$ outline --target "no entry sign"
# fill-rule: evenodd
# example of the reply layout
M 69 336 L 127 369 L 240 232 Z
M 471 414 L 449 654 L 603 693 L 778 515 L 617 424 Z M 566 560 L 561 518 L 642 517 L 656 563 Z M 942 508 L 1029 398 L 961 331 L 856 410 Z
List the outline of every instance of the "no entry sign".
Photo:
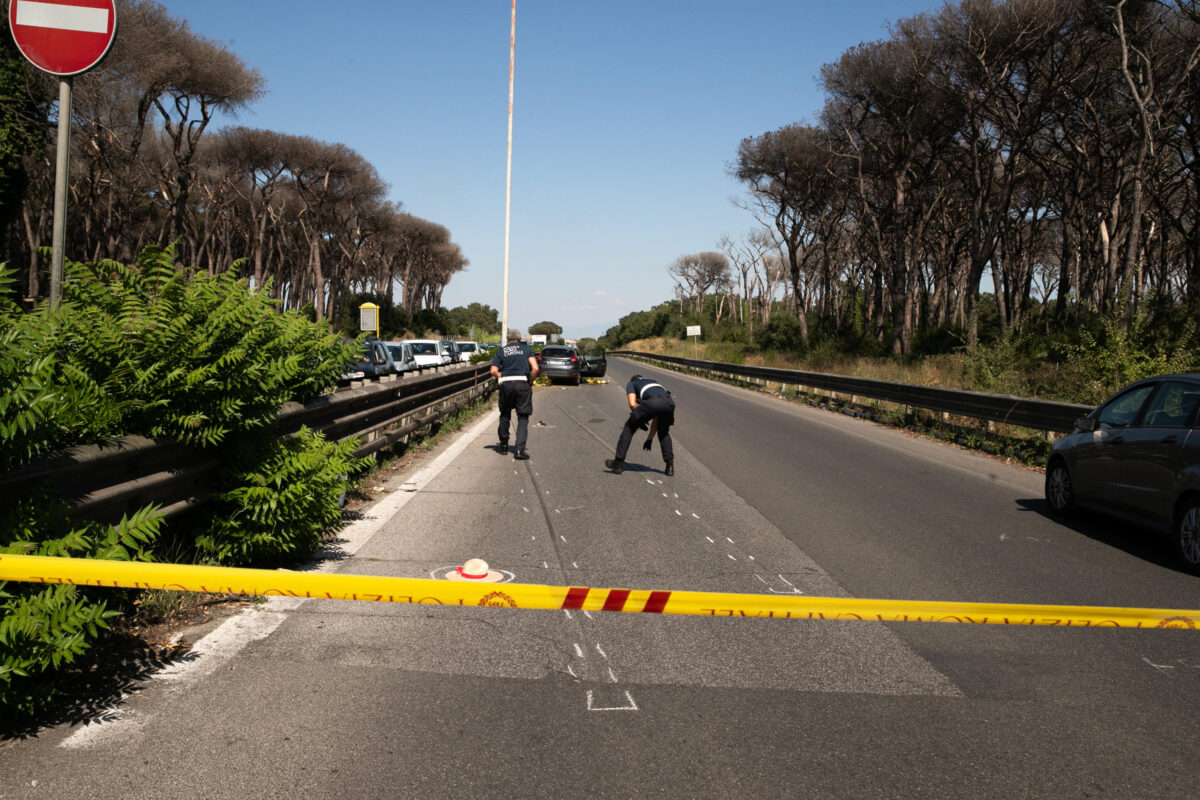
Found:
M 111 47 L 116 32 L 116 15 L 115 0 L 9 0 L 9 22 L 14 40 L 22 54 L 39 69 L 58 76 L 72 76 L 89 70 L 99 62 Z

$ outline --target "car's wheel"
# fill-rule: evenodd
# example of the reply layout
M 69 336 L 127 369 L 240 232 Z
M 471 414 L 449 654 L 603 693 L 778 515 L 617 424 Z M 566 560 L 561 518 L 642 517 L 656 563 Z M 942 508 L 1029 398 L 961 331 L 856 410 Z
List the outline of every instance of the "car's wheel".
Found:
M 1056 460 L 1047 466 L 1045 482 L 1045 497 L 1053 513 L 1060 515 L 1067 515 L 1075 510 L 1075 495 L 1069 470 L 1063 460 Z
M 574 379 L 574 385 L 578 387 L 581 383 L 582 379 L 581 375 L 576 375 Z
M 1178 511 L 1172 537 L 1175 550 L 1185 569 L 1194 574 L 1200 574 L 1200 499 L 1194 497 L 1185 501 Z

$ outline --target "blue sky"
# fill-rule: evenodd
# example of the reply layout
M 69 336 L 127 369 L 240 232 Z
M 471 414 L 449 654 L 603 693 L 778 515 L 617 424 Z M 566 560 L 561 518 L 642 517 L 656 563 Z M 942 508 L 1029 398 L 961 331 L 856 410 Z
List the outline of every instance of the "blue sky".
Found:
M 568 336 L 599 335 L 625 315 L 674 296 L 666 266 L 680 255 L 715 249 L 722 234 L 737 238 L 755 227 L 753 217 L 730 202 L 744 190 L 726 174 L 740 140 L 794 122 L 814 122 L 824 102 L 818 71 L 857 43 L 886 38 L 886 23 L 943 5 L 925 0 L 518 0 L 509 307 L 510 324 L 523 329 L 542 320 L 555 321 Z M 447 286 L 442 303 L 449 308 L 477 301 L 499 309 L 502 303 L 510 0 L 348 0 L 339 4 L 309 0 L 162 0 L 166 9 L 201 35 L 224 44 L 265 77 L 267 95 L 236 117 L 219 121 L 344 143 L 374 164 L 406 211 L 446 226 L 471 263 Z

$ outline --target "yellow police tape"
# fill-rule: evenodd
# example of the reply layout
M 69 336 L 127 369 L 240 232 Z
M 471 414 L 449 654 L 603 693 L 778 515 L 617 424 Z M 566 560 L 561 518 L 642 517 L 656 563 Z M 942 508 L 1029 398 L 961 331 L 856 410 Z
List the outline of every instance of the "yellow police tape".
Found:
M 1197 629 L 1200 611 L 1133 608 L 916 601 L 627 589 L 466 582 L 372 576 L 14 555 L 0 555 L 0 581 L 12 581 L 256 596 L 274 596 L 418 604 L 679 614 L 724 617 L 1055 626 L 1084 627 Z

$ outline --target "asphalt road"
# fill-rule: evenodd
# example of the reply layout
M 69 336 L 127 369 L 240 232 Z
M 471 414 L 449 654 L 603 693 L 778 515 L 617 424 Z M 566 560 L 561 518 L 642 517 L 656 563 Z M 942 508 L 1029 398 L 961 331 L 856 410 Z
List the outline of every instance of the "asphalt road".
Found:
M 0 750 L 0 798 L 470 797 L 1193 798 L 1199 742 L 1195 712 L 1200 702 L 1200 632 L 1177 630 L 1129 630 L 741 619 L 372 605 L 344 602 L 275 600 L 230 622 L 196 646 L 195 659 L 152 680 L 102 721 L 50 730 Z M 849 418 L 612 359 L 609 384 L 538 389 L 527 462 L 515 462 L 494 451 L 494 414 L 469 430 L 441 454 L 346 533 L 345 558 L 325 567 L 349 573 L 428 577 L 477 555 L 522 583 L 913 599 L 1199 608 L 1200 580 L 1176 571 L 1162 542 L 1093 517 L 1064 525 L 1043 513 L 1041 474 Z M 624 475 L 604 472 L 624 417 L 623 383 L 634 370 L 660 377 L 677 399 L 676 477 L 665 478 L 657 449 L 647 455 L 636 441 Z

